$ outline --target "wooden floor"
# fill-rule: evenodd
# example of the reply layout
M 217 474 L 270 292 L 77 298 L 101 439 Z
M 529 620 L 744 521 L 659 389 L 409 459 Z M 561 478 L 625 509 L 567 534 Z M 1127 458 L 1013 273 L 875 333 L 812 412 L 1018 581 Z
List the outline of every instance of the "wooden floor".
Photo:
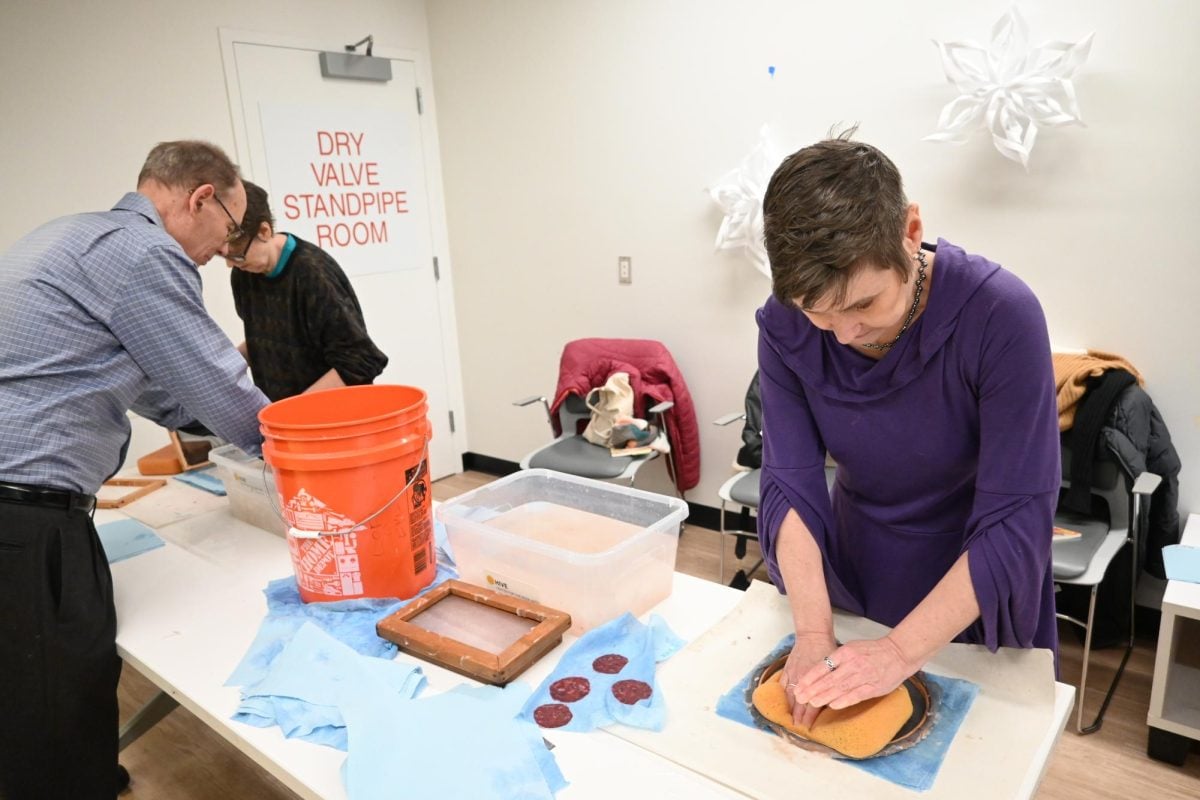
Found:
M 1184 766 L 1176 768 L 1146 757 L 1146 722 L 1154 654 L 1153 640 L 1139 640 L 1100 733 L 1084 737 L 1066 731 L 1051 759 L 1038 795 L 1039 800 L 1164 800 L 1200 797 L 1200 752 L 1194 747 Z M 121 797 L 133 800 L 294 800 L 295 795 L 184 709 L 179 708 L 120 755 L 133 777 L 131 788 Z M 709 580 L 718 580 L 721 537 L 715 532 L 689 525 L 681 537 L 677 563 L 679 571 Z M 119 696 L 123 721 L 153 695 L 155 686 L 129 667 L 121 677 Z M 493 480 L 482 473 L 465 473 L 435 482 L 434 497 L 442 501 Z M 1077 683 L 1081 649 L 1072 635 L 1064 631 L 1062 651 L 1063 681 Z M 1091 674 L 1096 685 L 1103 687 L 1119 657 L 1118 651 L 1099 651 Z M 726 581 L 737 571 L 731 539 L 725 541 Z M 1089 692 L 1087 711 L 1094 713 L 1103 691 Z M 743 565 L 753 564 L 759 555 L 753 543 Z

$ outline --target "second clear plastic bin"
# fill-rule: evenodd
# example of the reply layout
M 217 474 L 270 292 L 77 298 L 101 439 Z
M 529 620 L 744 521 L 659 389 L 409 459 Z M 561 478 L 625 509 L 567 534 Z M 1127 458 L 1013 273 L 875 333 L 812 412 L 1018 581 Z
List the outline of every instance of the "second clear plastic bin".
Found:
M 226 445 L 213 449 L 209 454 L 210 460 L 216 465 L 219 477 L 224 481 L 232 515 L 250 524 L 281 536 L 286 536 L 287 526 L 272 505 L 272 500 L 267 493 L 276 491 L 272 474 L 268 469 L 264 475 L 264 460 L 249 455 L 234 445 Z M 278 503 L 277 494 L 274 503 Z
M 546 470 L 534 469 L 515 473 L 436 506 L 436 516 L 445 526 L 452 553 L 462 580 L 518 596 L 570 613 L 573 633 L 582 633 L 628 611 L 640 616 L 671 593 L 680 525 L 687 515 L 687 504 L 679 499 Z

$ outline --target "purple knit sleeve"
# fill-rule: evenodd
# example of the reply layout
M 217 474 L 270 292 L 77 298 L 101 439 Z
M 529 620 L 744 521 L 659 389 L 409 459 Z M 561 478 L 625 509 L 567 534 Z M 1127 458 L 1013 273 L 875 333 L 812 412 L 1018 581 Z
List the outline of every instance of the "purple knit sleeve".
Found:
M 974 501 L 968 522 L 965 549 L 969 554 L 970 575 L 981 611 L 982 642 L 992 650 L 999 646 L 1029 647 L 1047 645 L 1033 640 L 1036 632 L 1053 626 L 1053 596 L 1050 560 L 1054 509 L 1061 480 L 1060 451 L 1053 370 L 1045 319 L 1035 297 L 1022 285 L 991 309 L 983 328 L 979 358 L 980 453 Z

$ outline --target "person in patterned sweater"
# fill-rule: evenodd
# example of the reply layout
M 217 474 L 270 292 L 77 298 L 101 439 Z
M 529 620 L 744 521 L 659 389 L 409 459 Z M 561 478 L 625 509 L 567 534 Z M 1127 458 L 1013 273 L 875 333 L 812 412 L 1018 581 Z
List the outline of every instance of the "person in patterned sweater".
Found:
M 242 227 L 243 237 L 233 242 L 225 259 L 231 270 L 231 284 L 237 313 L 244 323 L 245 340 L 238 348 L 249 363 L 254 382 L 272 402 L 308 391 L 372 383 L 388 364 L 388 358 L 369 337 L 359 303 L 351 283 L 337 262 L 324 250 L 289 233 L 276 231 L 266 190 L 246 180 L 247 208 Z

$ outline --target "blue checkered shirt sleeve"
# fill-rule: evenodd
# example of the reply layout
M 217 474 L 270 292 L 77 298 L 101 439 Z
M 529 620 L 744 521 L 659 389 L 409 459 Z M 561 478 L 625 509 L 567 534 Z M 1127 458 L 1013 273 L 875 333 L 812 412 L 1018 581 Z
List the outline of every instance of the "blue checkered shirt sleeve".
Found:
M 262 445 L 256 415 L 268 400 L 252 383 L 244 360 L 204 308 L 198 269 L 165 230 L 152 203 L 143 195 L 129 193 L 109 212 L 76 215 L 46 223 L 0 254 L 0 458 L 0 481 L 36 484 L 92 493 L 121 466 L 131 434 L 126 412 L 132 408 L 171 428 L 197 419 L 218 436 L 254 454 Z

